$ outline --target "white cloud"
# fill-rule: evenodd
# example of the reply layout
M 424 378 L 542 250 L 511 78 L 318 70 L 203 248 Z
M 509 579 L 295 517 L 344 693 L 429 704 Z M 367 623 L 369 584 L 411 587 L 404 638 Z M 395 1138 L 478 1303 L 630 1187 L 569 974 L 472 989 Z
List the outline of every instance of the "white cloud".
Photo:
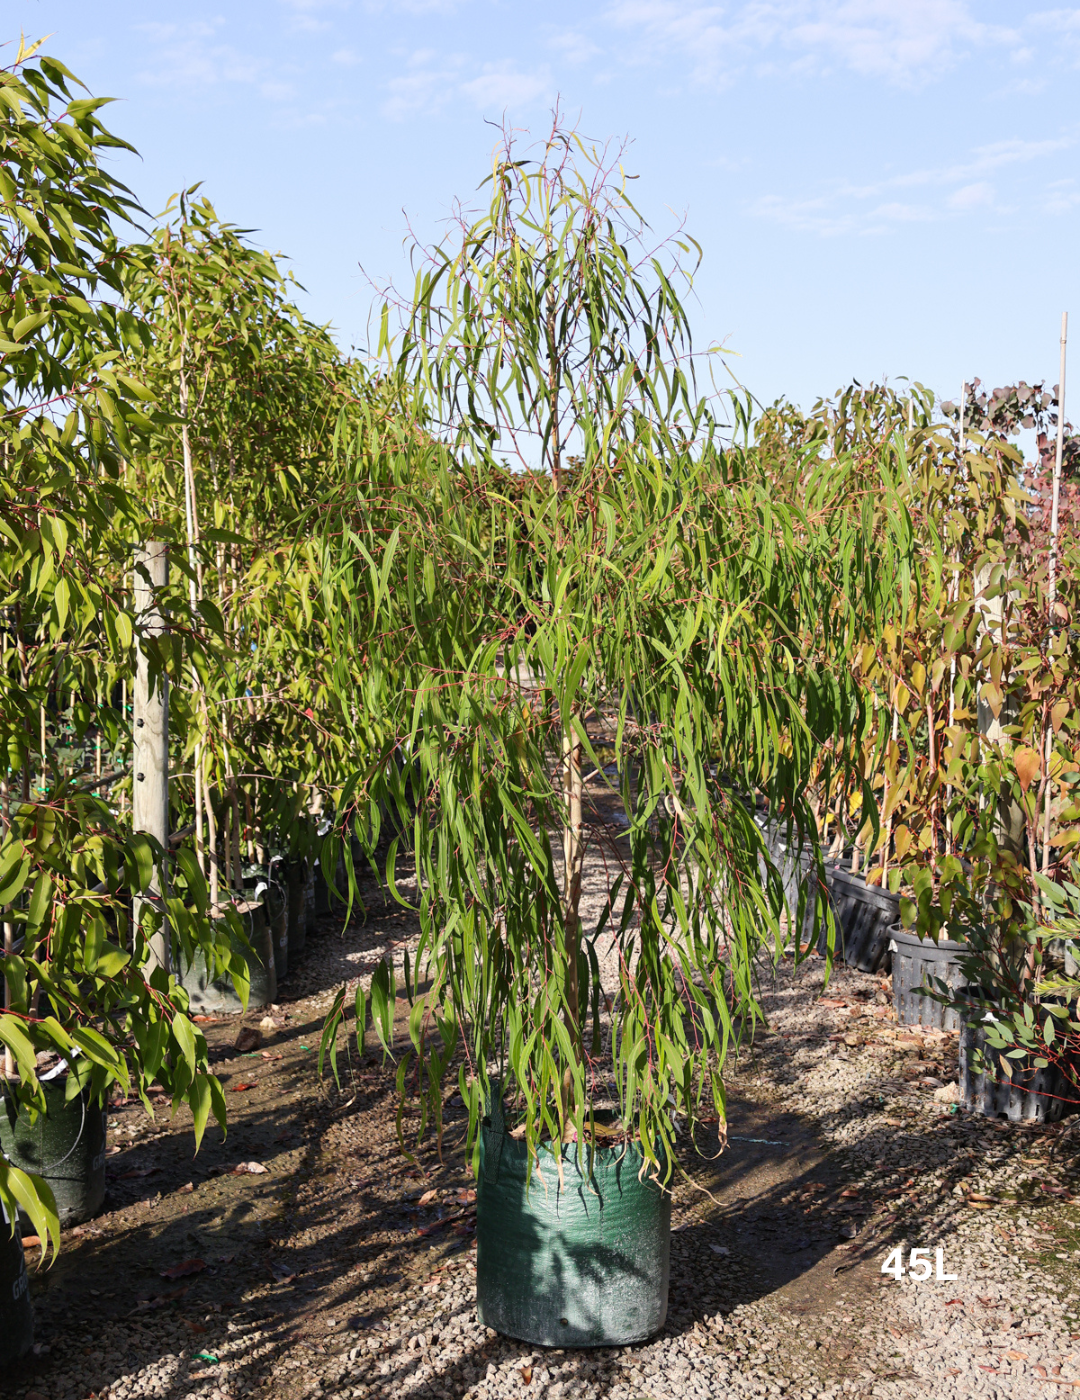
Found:
M 916 85 L 954 66 L 963 56 L 985 46 L 1019 48 L 1018 31 L 977 21 L 967 0 L 746 0 L 732 7 L 667 0 L 611 0 L 605 16 L 610 24 L 639 40 L 635 61 L 645 61 L 659 53 L 681 53 L 689 60 L 693 77 L 706 83 L 724 82 L 749 63 L 765 60 L 783 72 L 826 71 L 835 67 L 906 86 Z
M 557 52 L 563 61 L 572 65 L 578 65 L 597 58 L 603 53 L 602 49 L 582 32 L 577 30 L 565 30 L 551 34 L 547 40 L 547 46 Z
M 1047 193 L 1043 206 L 1044 212 L 1051 214 L 1059 214 L 1068 212 L 1080 205 L 1080 191 L 1077 187 L 1077 182 L 1073 177 L 1052 182 L 1047 188 Z
M 452 102 L 463 100 L 493 116 L 510 107 L 519 109 L 544 97 L 549 101 L 553 94 L 546 68 L 533 72 L 522 71 L 511 63 L 485 65 L 478 70 L 462 54 L 448 55 L 427 49 L 414 51 L 407 59 L 406 70 L 388 81 L 385 87 L 389 95 L 383 106 L 384 115 L 399 120 L 420 113 L 436 114 Z
M 949 209 L 963 211 L 980 207 L 992 206 L 994 202 L 994 186 L 985 180 L 964 185 L 949 195 L 947 202 Z
M 750 205 L 751 214 L 797 231 L 816 233 L 824 237 L 881 232 L 902 224 L 921 223 L 966 217 L 991 210 L 999 214 L 1011 212 L 999 203 L 995 183 L 983 177 L 1011 166 L 1033 163 L 1076 145 L 1080 133 L 1038 141 L 1011 139 L 976 148 L 969 160 L 895 174 L 868 185 L 836 180 L 829 189 L 805 199 L 767 194 Z M 1080 202 L 1071 179 L 1048 186 L 1044 204 L 1046 211 L 1060 214 Z M 922 190 L 923 198 L 912 201 L 887 197 L 903 190 Z
M 269 101 L 277 103 L 291 100 L 295 95 L 293 83 L 268 59 L 241 51 L 218 37 L 224 21 L 210 23 L 141 25 L 138 30 L 148 41 L 143 68 L 135 74 L 140 83 L 167 88 L 221 87 L 236 85 L 254 89 Z
M 461 84 L 461 92 L 479 108 L 494 112 L 513 107 L 518 108 L 525 106 L 550 93 L 550 84 L 546 73 L 522 73 L 512 66 L 500 67 L 487 67 L 481 75 Z
M 341 48 L 330 54 L 331 62 L 342 67 L 354 67 L 361 63 L 361 58 L 352 48 Z

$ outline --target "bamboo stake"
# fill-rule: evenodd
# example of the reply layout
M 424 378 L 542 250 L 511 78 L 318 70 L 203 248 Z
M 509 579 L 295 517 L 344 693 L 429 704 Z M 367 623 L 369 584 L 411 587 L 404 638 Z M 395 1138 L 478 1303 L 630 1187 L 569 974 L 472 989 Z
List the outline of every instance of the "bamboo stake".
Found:
M 1056 447 L 1052 492 L 1052 503 L 1048 569 L 1048 645 L 1053 624 L 1056 595 L 1056 575 L 1058 543 L 1060 486 L 1063 458 L 1067 335 L 1068 313 L 1063 311 L 1061 324 Z M 1052 787 L 1050 779 L 1050 763 L 1052 751 L 1052 726 L 1047 719 L 1044 748 L 1045 778 L 1046 785 L 1044 815 L 1043 850 L 1043 872 L 1048 871 L 1049 863 Z
M 203 793 L 207 823 L 207 851 L 208 857 L 211 907 L 215 909 L 219 902 L 220 884 L 220 876 L 218 856 L 217 833 L 211 794 L 211 784 L 204 772 Z M 207 758 L 204 751 L 201 762 L 206 763 Z

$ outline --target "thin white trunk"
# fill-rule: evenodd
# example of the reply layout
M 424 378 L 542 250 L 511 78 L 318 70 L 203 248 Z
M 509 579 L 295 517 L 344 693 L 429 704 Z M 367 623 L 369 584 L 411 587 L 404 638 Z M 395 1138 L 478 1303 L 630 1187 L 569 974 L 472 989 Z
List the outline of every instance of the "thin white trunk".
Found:
M 1061 325 L 1056 448 L 1052 493 L 1052 503 L 1048 569 L 1048 630 L 1053 627 L 1056 592 L 1056 577 L 1058 542 L 1060 486 L 1063 456 L 1067 333 L 1068 313 L 1063 311 Z M 1043 872 L 1049 868 L 1052 786 L 1050 778 L 1050 764 L 1052 752 L 1053 728 L 1047 721 L 1044 748 L 1045 794 L 1043 844 Z

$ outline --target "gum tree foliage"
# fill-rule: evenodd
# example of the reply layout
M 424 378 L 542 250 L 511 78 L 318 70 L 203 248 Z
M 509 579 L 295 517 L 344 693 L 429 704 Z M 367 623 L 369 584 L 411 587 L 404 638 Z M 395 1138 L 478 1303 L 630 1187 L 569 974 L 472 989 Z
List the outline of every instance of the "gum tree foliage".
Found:
M 148 937 L 161 913 L 131 926 L 131 897 L 146 891 L 160 851 L 144 836 L 133 836 L 106 794 L 82 775 L 65 778 L 38 759 L 39 717 L 70 701 L 79 736 L 93 723 L 115 736 L 119 717 L 109 704 L 112 687 L 134 675 L 137 648 L 148 652 L 152 675 L 177 675 L 207 644 L 178 591 L 160 599 L 177 622 L 171 636 L 149 639 L 131 601 L 130 546 L 150 528 L 141 505 L 123 483 L 122 464 L 153 428 L 148 390 L 122 363 L 146 341 L 137 319 L 120 308 L 125 258 L 112 227 L 140 213 L 125 187 L 101 166 L 102 157 L 124 145 L 100 123 L 102 100 L 75 96 L 79 84 L 62 64 L 21 45 L 13 63 L 0 73 L 0 570 L 4 702 L 0 709 L 4 763 L 0 849 L 0 905 L 3 909 L 5 1010 L 0 1015 L 6 1094 L 32 1114 L 44 1106 L 35 1070 L 37 1054 L 52 1051 L 70 1059 L 69 1094 L 85 1087 L 103 1097 L 114 1083 L 141 1096 L 155 1079 L 193 1110 L 198 1138 L 212 1109 L 224 1123 L 224 1098 L 207 1065 L 205 1040 L 187 1016 L 185 995 L 159 971 L 147 977 Z M 49 1188 L 0 1160 L 0 1197 L 13 1221 L 17 1201 L 27 1209 L 42 1239 L 59 1240 Z M 167 908 L 176 936 L 187 949 L 207 935 L 204 889 L 177 876 Z
M 350 419 L 369 391 L 359 368 L 342 357 L 326 329 L 306 321 L 289 297 L 290 281 L 276 257 L 251 244 L 248 231 L 223 222 L 207 199 L 190 190 L 172 200 L 147 243 L 131 249 L 124 290 L 148 337 L 131 364 L 168 414 L 132 465 L 135 479 L 193 542 L 198 565 L 191 592 L 208 618 L 219 619 L 229 641 L 212 673 L 195 676 L 177 693 L 187 740 L 182 767 L 200 766 L 233 883 L 239 880 L 240 858 L 228 860 L 228 848 L 250 859 L 256 844 L 294 850 L 310 839 L 309 808 L 317 791 L 327 798 L 342 775 L 344 755 L 335 724 L 336 700 L 322 680 L 326 649 L 317 606 L 319 578 L 302 522 L 305 509 L 329 488 L 337 421 Z
M 494 157 L 487 211 L 460 221 L 459 239 L 426 253 L 396 342 L 387 305 L 382 348 L 432 429 L 370 430 L 347 460 L 351 479 L 325 509 L 326 599 L 340 686 L 382 712 L 393 741 L 356 779 L 342 804 L 371 850 L 387 812 L 397 828 L 382 869 L 394 893 L 403 839 L 414 853 L 421 938 L 414 967 L 406 967 L 410 1046 L 399 1063 L 398 1086 L 439 1129 L 443 1081 L 458 1048 L 475 1161 L 479 1120 L 491 1095 L 505 1092 L 529 1143 L 583 1141 L 595 1134 L 594 1107 L 608 1102 L 654 1166 L 669 1172 L 678 1127 L 724 1117 L 723 1065 L 729 1049 L 756 1020 L 755 959 L 784 949 L 783 894 L 745 795 L 757 792 L 800 831 L 814 830 L 805 794 L 821 744 L 860 718 L 861 696 L 842 657 L 858 627 L 884 624 L 903 589 L 910 542 L 905 511 L 887 497 L 847 510 L 845 469 L 808 470 L 800 503 L 776 502 L 768 466 L 720 449 L 708 405 L 696 394 L 685 295 L 689 240 L 652 245 L 613 162 L 556 126 L 535 160 L 504 144 Z M 624 840 L 583 820 L 586 770 L 607 787 L 629 820 Z M 580 914 L 585 843 L 597 844 L 605 871 L 599 919 Z M 371 982 L 371 1009 L 379 1036 L 389 1044 L 396 987 L 386 964 Z M 616 982 L 599 985 L 600 952 L 617 948 Z M 327 1025 L 323 1050 L 334 1047 L 345 989 Z M 509 490 L 505 457 L 531 469 Z M 361 990 L 355 1005 L 361 1027 L 369 1007 Z

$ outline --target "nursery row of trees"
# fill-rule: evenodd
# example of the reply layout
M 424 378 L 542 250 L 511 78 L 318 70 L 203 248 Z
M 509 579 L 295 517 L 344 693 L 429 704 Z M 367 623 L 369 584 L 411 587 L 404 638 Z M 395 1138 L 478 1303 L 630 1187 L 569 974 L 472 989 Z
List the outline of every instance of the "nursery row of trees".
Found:
M 69 1093 L 145 1092 L 156 1081 L 193 1112 L 197 1138 L 225 1103 L 176 974 L 197 952 L 245 986 L 233 905 L 246 867 L 317 848 L 328 872 L 359 842 L 394 893 L 406 848 L 414 861 L 422 941 L 406 976 L 411 1048 L 400 1060 L 398 1083 L 437 1132 L 448 1075 L 469 1105 L 472 1143 L 490 1094 L 511 1090 L 529 1145 L 587 1140 L 595 1107 L 608 1103 L 654 1165 L 664 1165 L 683 1126 L 724 1116 L 723 1067 L 729 1048 L 755 1026 L 758 963 L 801 945 L 793 931 L 829 920 L 822 861 L 831 840 L 905 895 L 905 918 L 930 933 L 966 931 L 985 972 L 1026 1005 L 1042 973 L 1038 881 L 1061 879 L 1076 841 L 1075 550 L 1062 546 L 1050 599 L 1044 529 L 1008 427 L 991 420 L 959 436 L 927 390 L 854 389 L 808 414 L 728 398 L 733 435 L 702 388 L 683 301 L 698 251 L 687 238 L 652 243 L 615 162 L 555 125 L 533 160 L 506 143 L 493 159 L 487 209 L 421 258 L 412 294 L 388 297 L 371 363 L 351 361 L 296 309 L 282 268 L 192 190 L 152 221 L 102 162 L 118 143 L 62 64 L 24 49 L 0 78 L 0 495 L 5 753 L 0 853 L 6 1093 L 27 1112 L 42 1108 L 37 1058 L 50 1050 L 70 1060 Z M 172 781 L 169 850 L 132 828 L 129 696 L 141 655 L 168 686 Z M 609 843 L 600 919 L 581 919 L 586 774 L 605 775 L 629 822 L 624 841 Z M 340 990 L 323 1039 L 332 1060 L 348 1014 L 389 1042 L 395 977 L 386 965 L 370 985 Z M 762 839 L 759 806 L 811 843 L 817 873 L 792 909 Z M 0 1160 L 0 1203 L 25 1206 L 43 1238 L 58 1235 L 48 1188 Z M 170 545 L 170 582 L 135 609 L 135 547 L 152 539 Z M 601 986 L 599 948 L 614 939 L 619 986 Z M 152 957 L 151 938 L 168 928 L 173 969 Z

